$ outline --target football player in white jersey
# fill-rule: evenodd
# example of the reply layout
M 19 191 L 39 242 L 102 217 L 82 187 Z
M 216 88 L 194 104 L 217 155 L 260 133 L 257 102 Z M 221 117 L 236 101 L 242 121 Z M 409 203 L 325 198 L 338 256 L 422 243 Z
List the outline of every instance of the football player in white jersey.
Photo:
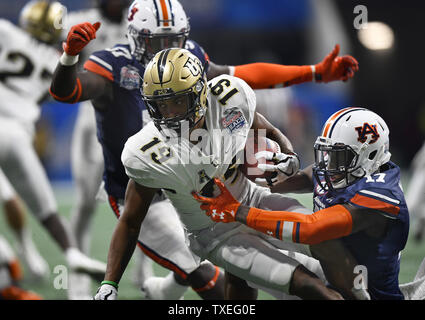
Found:
M 42 298 L 34 292 L 24 290 L 18 285 L 23 276 L 22 271 L 20 264 L 11 247 L 4 237 L 0 235 L 0 300 L 41 300 Z
M 79 249 L 84 253 L 89 254 L 92 219 L 97 205 L 98 198 L 102 198 L 101 184 L 104 164 L 102 150 L 96 136 L 96 124 L 92 102 L 88 100 L 80 103 L 71 142 L 71 169 L 76 191 L 76 199 L 71 212 L 71 227 L 76 237 Z M 96 35 L 96 41 L 90 42 L 82 53 L 81 61 L 85 61 L 91 53 L 107 48 L 112 48 L 115 44 L 125 42 L 125 35 L 127 31 L 127 21 L 126 16 L 129 0 L 96 0 L 96 7 L 77 11 L 69 11 L 64 20 L 65 24 L 63 30 L 68 30 L 74 25 L 88 21 L 98 21 L 102 22 L 102 27 Z M 69 295 L 71 299 L 92 299 L 91 279 L 85 275 L 70 273 Z M 153 274 L 152 261 L 139 250 L 134 254 L 138 260 L 133 276 L 134 280 L 140 287 L 145 280 Z M 62 36 L 66 37 L 66 31 Z
M 287 154 L 287 166 L 281 170 L 294 171 L 299 168 L 299 161 L 288 139 L 262 116 L 255 112 L 256 103 L 254 92 L 242 79 L 227 75 L 222 75 L 207 82 L 203 67 L 198 58 L 185 49 L 164 49 L 156 54 L 146 68 L 143 84 L 143 97 L 153 120 L 135 135 L 128 139 L 122 154 L 122 161 L 130 180 L 127 188 L 124 210 L 112 236 L 105 278 L 94 299 L 113 299 L 117 297 L 118 283 L 135 247 L 140 228 L 153 197 L 158 189 L 162 189 L 175 207 L 187 231 L 191 250 L 202 259 L 206 259 L 223 268 L 230 274 L 256 285 L 295 295 L 302 298 L 323 299 L 340 299 L 341 295 L 326 286 L 320 279 L 309 271 L 298 261 L 290 257 L 288 250 L 295 248 L 252 230 L 238 223 L 226 224 L 213 222 L 205 216 L 192 194 L 197 191 L 210 196 L 215 194 L 213 177 L 221 177 L 233 195 L 245 203 L 254 203 L 262 207 L 272 208 L 276 205 L 308 214 L 312 213 L 296 201 L 279 195 L 272 195 L 268 189 L 260 187 L 251 182 L 237 169 L 250 129 L 265 130 L 267 136 L 278 142 L 282 151 Z M 241 290 L 237 287 L 228 287 L 226 293 L 228 298 L 256 298 L 256 293 L 251 290 Z M 297 250 L 308 254 L 308 247 L 297 245 Z M 311 259 L 301 254 L 303 261 Z
M 17 252 L 19 256 L 26 264 L 31 275 L 34 280 L 39 280 L 46 276 L 49 271 L 48 264 L 40 254 L 32 239 L 31 230 L 26 221 L 27 217 L 25 209 L 22 201 L 15 191 L 13 187 L 8 180 L 0 168 L 0 200 L 3 206 L 3 210 L 6 216 L 6 220 L 13 231 L 17 241 Z
M 416 219 L 416 223 L 414 233 L 414 237 L 415 241 L 420 242 L 422 241 L 425 233 L 425 165 L 425 142 L 424 144 L 415 156 L 412 162 L 411 169 L 411 178 L 407 190 L 406 200 L 410 211 L 412 215 Z
M 61 31 L 55 27 L 63 14 L 63 6 L 57 2 L 50 3 L 46 1 L 31 1 L 22 9 L 20 17 L 20 28 L 5 20 L 0 20 L 0 73 L 1 77 L 0 88 L 0 142 L 2 146 L 0 153 L 0 166 L 10 182 L 32 212 L 64 252 L 66 261 L 70 269 L 92 274 L 94 276 L 101 276 L 105 269 L 105 264 L 99 261 L 91 259 L 79 251 L 76 247 L 74 238 L 67 229 L 66 225 L 57 212 L 57 205 L 48 178 L 32 144 L 36 121 L 40 114 L 40 102 L 47 96 L 51 78 L 59 52 L 50 45 L 57 41 Z

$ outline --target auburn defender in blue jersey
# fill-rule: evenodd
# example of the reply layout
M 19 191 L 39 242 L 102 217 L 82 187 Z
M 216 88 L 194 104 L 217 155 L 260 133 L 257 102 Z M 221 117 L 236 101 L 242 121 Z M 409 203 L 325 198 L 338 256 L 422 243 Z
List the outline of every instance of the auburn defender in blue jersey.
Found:
M 339 47 L 335 48 L 323 61 L 313 66 L 283 66 L 267 64 L 256 64 L 233 67 L 217 65 L 211 62 L 200 46 L 193 41 L 187 40 L 189 29 L 188 20 L 179 2 L 175 0 L 135 0 L 129 9 L 127 38 L 129 43 L 93 53 L 84 65 L 86 72 L 78 72 L 76 65 L 79 54 L 88 43 L 95 38 L 99 23 L 85 23 L 73 26 L 64 45 L 64 51 L 54 75 L 50 92 L 56 100 L 68 103 L 74 103 L 88 99 L 92 101 L 96 114 L 98 139 L 102 145 L 105 164 L 104 179 L 111 206 L 117 215 L 120 214 L 128 180 L 120 159 L 122 150 L 127 139 L 141 129 L 144 121 L 150 120 L 142 115 L 146 108 L 140 96 L 141 78 L 145 65 L 157 51 L 170 47 L 185 47 L 198 57 L 208 72 L 209 78 L 225 73 L 237 75 L 249 74 L 252 82 L 258 89 L 281 83 L 287 85 L 314 80 L 320 82 L 350 79 L 358 69 L 357 61 L 351 56 L 338 57 Z M 174 271 L 181 284 L 187 282 L 204 298 L 221 298 L 223 277 L 218 269 L 208 263 L 199 264 L 199 259 L 193 256 L 185 244 L 182 226 L 174 226 L 171 218 L 152 219 L 152 222 L 145 220 L 142 227 L 139 245 L 145 253 L 162 265 Z M 174 282 L 174 295 L 164 293 L 153 294 L 152 284 L 144 286 L 152 298 L 178 298 L 184 288 L 170 278 L 169 283 Z M 163 211 L 177 217 L 172 206 L 166 201 L 158 201 L 157 206 Z M 167 291 L 160 289 L 167 285 L 156 282 L 154 292 Z M 171 236 L 164 240 L 163 233 L 177 234 L 174 240 Z M 273 83 L 270 83 L 270 73 L 274 74 Z M 112 284 L 106 284 L 110 289 L 114 290 Z M 155 206 L 150 207 L 155 211 Z
M 314 146 L 315 154 L 315 164 L 299 172 L 295 175 L 271 187 L 272 192 L 310 192 L 314 187 L 314 213 L 310 215 L 283 211 L 268 211 L 239 205 L 222 185 L 222 194 L 216 198 L 208 198 L 196 196 L 212 219 L 223 222 L 239 221 L 255 229 L 285 241 L 310 244 L 312 253 L 321 261 L 322 266 L 334 258 L 332 252 L 324 252 L 320 245 L 327 240 L 340 239 L 349 254 L 355 258 L 359 266 L 364 266 L 367 273 L 367 282 L 358 292 L 355 283 L 351 282 L 352 287 L 341 291 L 349 296 L 349 291 L 356 292 L 357 296 L 375 299 L 405 299 L 399 287 L 400 252 L 405 247 L 409 230 L 409 215 L 400 182 L 400 168 L 390 161 L 389 142 L 389 130 L 384 120 L 375 113 L 364 108 L 344 108 L 331 116 L 323 127 L 322 135 L 318 137 Z M 279 171 L 279 163 L 267 169 Z M 272 153 L 268 159 L 276 158 Z

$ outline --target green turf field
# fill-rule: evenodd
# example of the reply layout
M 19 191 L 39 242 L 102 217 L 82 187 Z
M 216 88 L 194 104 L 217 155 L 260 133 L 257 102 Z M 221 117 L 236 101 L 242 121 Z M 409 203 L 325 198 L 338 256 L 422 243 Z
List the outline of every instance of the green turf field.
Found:
M 56 300 L 57 299 L 67 299 L 66 289 L 55 289 L 53 285 L 55 279 L 60 273 L 54 273 L 56 266 L 65 265 L 65 261 L 59 248 L 50 238 L 46 232 L 32 216 L 28 213 L 28 221 L 31 226 L 33 234 L 33 238 L 41 253 L 49 263 L 51 271 L 50 278 L 40 282 L 33 282 L 27 276 L 21 285 L 25 288 L 30 289 L 42 295 L 44 299 Z M 92 245 L 92 256 L 103 261 L 106 261 L 108 247 L 116 219 L 108 205 L 105 203 L 100 203 L 96 212 L 93 224 Z M 419 245 L 415 243 L 409 238 L 408 244 L 402 253 L 402 257 L 400 277 L 400 283 L 408 282 L 412 280 L 420 263 L 425 255 L 425 242 Z M 137 287 L 132 284 L 131 279 L 131 273 L 134 267 L 132 260 L 120 283 L 119 295 L 119 299 L 129 299 L 134 300 L 142 298 L 140 292 Z M 68 219 L 74 197 L 72 187 L 63 187 L 57 186 L 55 190 L 59 204 L 59 209 L 62 216 L 66 219 Z M 13 234 L 6 224 L 3 213 L 0 216 L 0 233 L 6 237 L 12 245 L 14 241 Z M 311 207 L 311 195 L 294 195 L 306 206 Z M 189 289 L 185 295 L 186 300 L 200 299 L 196 293 Z M 155 271 L 157 275 L 165 275 L 169 271 L 155 264 Z M 260 292 L 259 299 L 274 299 L 267 294 Z M 94 294 L 98 285 L 94 280 L 92 284 Z M 412 226 L 415 221 L 411 221 L 411 230 L 413 230 Z

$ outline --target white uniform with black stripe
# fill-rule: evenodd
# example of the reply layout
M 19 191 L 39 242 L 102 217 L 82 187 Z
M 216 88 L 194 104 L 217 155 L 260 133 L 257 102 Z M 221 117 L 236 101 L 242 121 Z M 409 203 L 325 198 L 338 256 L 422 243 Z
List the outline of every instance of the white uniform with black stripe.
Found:
M 6 20 L 0 19 L 0 146 L 0 166 L 7 178 L 11 182 L 15 189 L 38 219 L 43 220 L 50 214 L 56 211 L 56 203 L 46 174 L 33 146 L 34 126 L 40 115 L 39 101 L 48 93 L 52 75 L 59 57 L 59 52 L 51 47 L 41 43 L 34 39 L 26 32 Z
M 204 190 L 211 177 L 227 178 L 225 184 L 232 194 L 242 203 L 261 208 L 275 210 L 290 210 L 308 214 L 312 213 L 297 201 L 278 194 L 271 194 L 268 189 L 260 187 L 251 182 L 237 170 L 232 170 L 232 159 L 238 159 L 242 155 L 249 130 L 253 122 L 256 102 L 254 92 L 243 80 L 227 75 L 223 75 L 209 81 L 209 86 L 218 90 L 209 89 L 208 100 L 208 107 L 205 117 L 207 130 L 198 130 L 197 134 L 201 135 L 203 140 L 195 146 L 184 139 L 179 144 L 167 139 L 152 122 L 127 141 L 122 156 L 122 161 L 130 178 L 142 185 L 153 188 L 162 188 L 177 210 L 183 223 L 186 227 L 190 242 L 190 248 L 198 255 L 240 277 L 258 285 L 286 292 L 294 269 L 299 265 L 298 261 L 284 254 L 279 249 L 288 249 L 308 253 L 307 246 L 288 244 L 275 238 L 264 235 L 239 223 L 215 223 L 200 210 L 199 204 L 191 195 L 192 191 Z

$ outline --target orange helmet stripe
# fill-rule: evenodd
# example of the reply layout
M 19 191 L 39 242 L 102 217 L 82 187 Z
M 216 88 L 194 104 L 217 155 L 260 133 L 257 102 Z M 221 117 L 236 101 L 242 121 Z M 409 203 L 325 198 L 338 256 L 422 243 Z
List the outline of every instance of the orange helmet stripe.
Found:
M 348 107 L 343 109 L 342 109 L 333 114 L 327 121 L 324 126 L 324 128 L 322 134 L 323 137 L 327 137 L 328 134 L 331 127 L 337 118 L 345 112 L 349 110 L 356 109 L 364 109 L 360 107 Z
M 160 0 L 160 3 L 163 16 L 163 20 L 169 20 L 169 15 L 167 7 L 165 0 Z M 164 26 L 169 26 L 169 22 L 168 21 L 164 21 Z

